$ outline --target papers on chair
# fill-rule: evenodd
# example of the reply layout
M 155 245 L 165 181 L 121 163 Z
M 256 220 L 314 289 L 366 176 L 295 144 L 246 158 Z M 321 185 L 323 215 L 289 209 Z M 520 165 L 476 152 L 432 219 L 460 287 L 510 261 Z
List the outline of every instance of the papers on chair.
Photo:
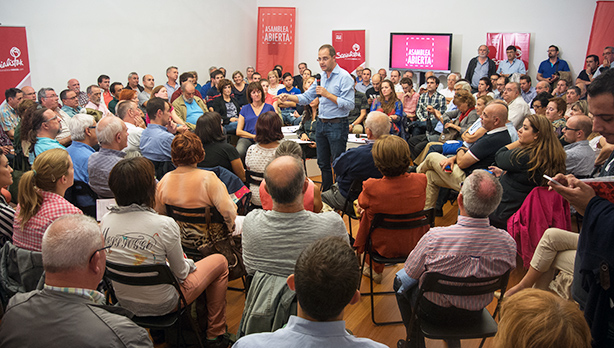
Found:
M 367 138 L 366 134 L 358 134 L 360 135 L 352 134 L 348 134 L 348 142 L 362 144 L 366 144 L 367 140 Z
M 115 199 L 111 198 L 112 199 L 97 199 L 96 202 L 96 219 L 99 223 L 100 222 L 102 218 L 108 211 L 108 207 L 112 205 L 116 205 L 116 203 Z
M 296 133 L 297 129 L 298 131 L 299 126 L 285 126 L 283 127 L 282 128 L 282 133 L 286 134 L 291 133 Z
M 307 141 L 296 138 L 285 138 L 285 140 L 287 140 L 295 142 L 299 144 L 310 144 L 313 142 L 311 141 Z

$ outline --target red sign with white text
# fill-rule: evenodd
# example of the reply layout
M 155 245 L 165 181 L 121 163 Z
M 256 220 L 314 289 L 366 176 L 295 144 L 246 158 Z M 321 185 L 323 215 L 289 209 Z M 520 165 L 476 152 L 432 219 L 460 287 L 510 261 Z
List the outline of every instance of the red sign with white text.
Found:
M 339 66 L 351 74 L 355 73 L 357 67 L 365 65 L 365 30 L 349 30 L 347 31 L 333 31 L 332 33 L 333 37 L 332 44 L 336 52 L 336 61 Z
M 256 69 L 265 79 L 268 72 L 273 70 L 274 66 L 278 64 L 282 66 L 284 71 L 292 71 L 294 64 L 295 26 L 296 19 L 295 12 L 295 8 L 283 7 L 258 7 L 257 58 Z
M 517 59 L 520 59 L 524 63 L 527 70 L 529 69 L 529 57 L 530 37 L 530 33 L 487 33 L 487 39 L 486 43 L 489 48 L 489 57 L 496 63 L 497 67 L 501 61 L 507 61 L 506 48 L 511 45 L 515 46 L 517 49 Z
M 0 27 L 0 92 L 0 104 L 4 102 L 4 91 L 9 88 L 16 87 L 18 88 L 31 85 L 30 78 L 30 72 L 26 31 L 25 27 Z

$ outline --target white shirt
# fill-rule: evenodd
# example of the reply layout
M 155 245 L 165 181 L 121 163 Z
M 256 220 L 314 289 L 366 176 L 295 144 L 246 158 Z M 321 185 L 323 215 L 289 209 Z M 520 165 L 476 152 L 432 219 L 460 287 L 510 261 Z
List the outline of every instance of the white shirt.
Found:
M 518 96 L 518 97 L 508 104 L 508 120 L 512 122 L 517 130 L 521 127 L 523 122 L 526 115 L 530 114 L 530 108 L 528 104 L 523 100 L 522 96 Z

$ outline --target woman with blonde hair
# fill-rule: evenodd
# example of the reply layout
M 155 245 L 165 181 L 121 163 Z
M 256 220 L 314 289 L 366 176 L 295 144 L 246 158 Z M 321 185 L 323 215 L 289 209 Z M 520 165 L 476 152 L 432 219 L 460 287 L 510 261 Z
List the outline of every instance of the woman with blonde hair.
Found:
M 384 177 L 380 179 L 369 179 L 364 182 L 362 192 L 358 198 L 358 212 L 362 215 L 354 246 L 359 254 L 364 252 L 371 223 L 376 213 L 397 214 L 408 214 L 421 211 L 425 205 L 427 179 L 425 174 L 419 173 L 406 173 L 410 163 L 410 151 L 407 142 L 399 136 L 383 135 L 373 145 L 372 153 L 375 165 Z M 398 230 L 393 234 L 382 232 L 378 229 L 373 232 L 372 239 L 372 245 L 374 250 L 384 257 L 396 257 L 407 256 L 423 235 L 428 229 L 428 225 L 418 230 Z M 384 264 L 373 263 L 373 282 L 381 283 Z M 398 197 L 403 197 L 405 204 L 399 204 Z M 365 268 L 362 273 L 369 277 L 369 270 Z
M 276 70 L 273 70 L 268 73 L 267 78 L 269 82 L 269 84 L 268 93 L 274 96 L 276 96 L 279 90 L 284 87 L 284 85 L 279 83 L 280 77 L 277 72 Z
M 582 313 L 574 302 L 563 299 L 547 291 L 536 289 L 525 289 L 504 300 L 501 310 L 500 320 L 497 333 L 494 339 L 494 348 L 586 348 L 591 347 L 591 333 L 588 325 Z
M 33 251 L 41 251 L 42 237 L 48 226 L 56 219 L 65 214 L 82 214 L 82 211 L 70 203 L 63 197 L 66 190 L 74 184 L 74 173 L 72 161 L 67 151 L 63 149 L 50 149 L 39 154 L 34 161 L 31 170 L 24 173 L 19 181 L 18 202 L 15 220 L 13 224 L 13 244 L 18 247 Z
M 550 120 L 544 116 L 532 114 L 526 117 L 522 126 L 518 131 L 518 140 L 500 149 L 495 156 L 495 165 L 488 168 L 499 178 L 504 191 L 501 202 L 497 209 L 490 217 L 491 225 L 507 230 L 507 221 L 521 206 L 527 196 L 534 187 L 547 185 L 547 180 L 543 178 L 543 173 L 551 176 L 566 172 L 566 154 L 552 127 Z

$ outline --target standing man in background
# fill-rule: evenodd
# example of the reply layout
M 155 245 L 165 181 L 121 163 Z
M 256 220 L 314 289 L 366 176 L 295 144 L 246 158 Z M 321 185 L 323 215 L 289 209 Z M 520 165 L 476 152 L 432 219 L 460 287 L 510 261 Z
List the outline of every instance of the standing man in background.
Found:
M 346 150 L 347 138 L 349 127 L 347 116 L 354 107 L 355 98 L 354 91 L 354 80 L 347 71 L 338 66 L 335 59 L 336 51 L 332 45 L 324 44 L 318 51 L 318 61 L 323 72 L 320 83 L 315 83 L 306 91 L 302 94 L 296 95 L 282 94 L 277 97 L 281 102 L 292 101 L 301 105 L 306 105 L 316 98 L 320 97 L 319 116 L 316 127 L 317 161 L 322 174 L 322 192 L 331 188 L 333 181 L 331 163 Z

